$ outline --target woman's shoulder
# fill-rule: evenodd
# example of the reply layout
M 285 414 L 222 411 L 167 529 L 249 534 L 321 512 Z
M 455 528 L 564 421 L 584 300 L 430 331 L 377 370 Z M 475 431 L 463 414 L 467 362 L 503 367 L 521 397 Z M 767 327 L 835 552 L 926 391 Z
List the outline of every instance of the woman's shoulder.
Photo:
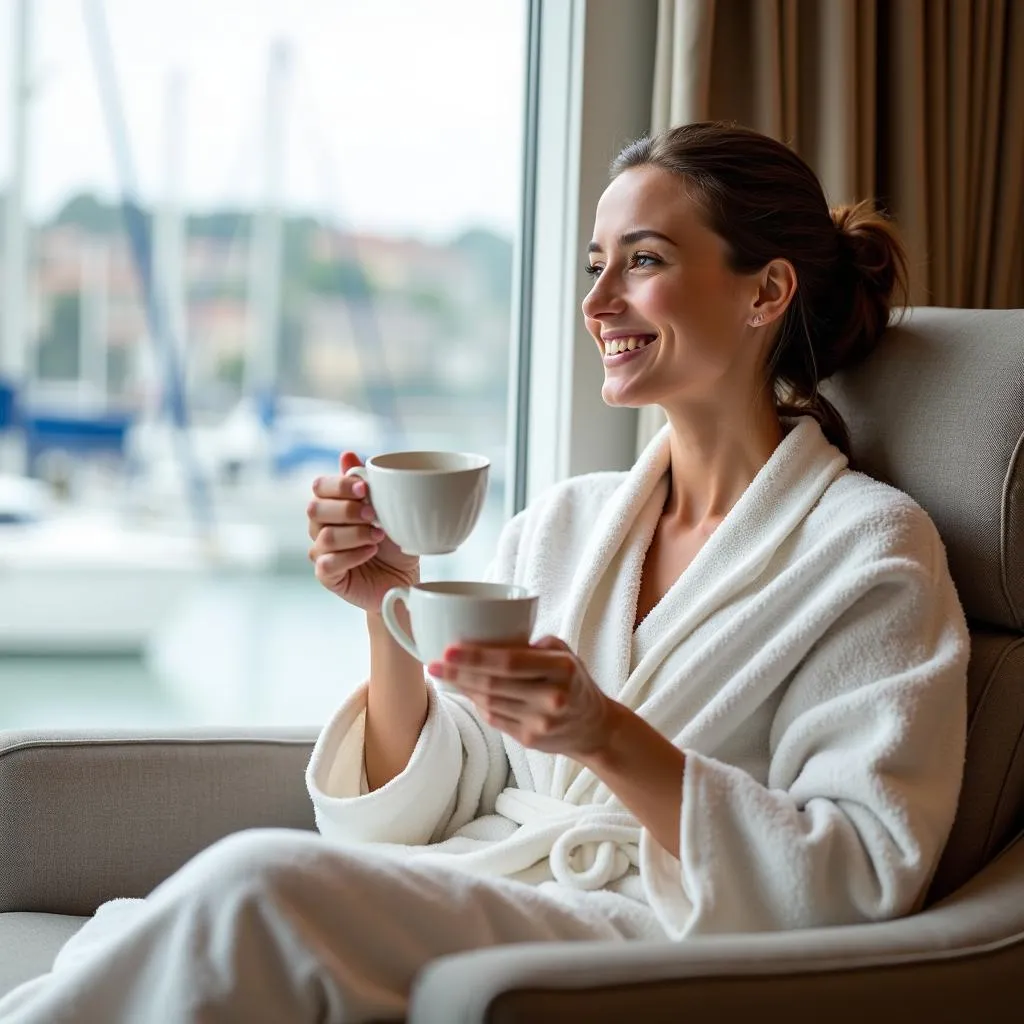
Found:
M 600 510 L 627 476 L 625 472 L 600 471 L 567 478 L 546 488 L 532 500 L 505 525 L 499 545 L 502 549 L 518 548 L 529 537 L 561 535 L 567 540 L 593 525 Z
M 847 469 L 837 475 L 825 491 L 809 518 L 810 525 L 831 536 L 835 535 L 856 546 L 862 552 L 866 550 L 878 557 L 903 557 L 932 564 L 937 551 L 945 551 L 934 521 L 913 497 L 892 485 L 859 471 Z

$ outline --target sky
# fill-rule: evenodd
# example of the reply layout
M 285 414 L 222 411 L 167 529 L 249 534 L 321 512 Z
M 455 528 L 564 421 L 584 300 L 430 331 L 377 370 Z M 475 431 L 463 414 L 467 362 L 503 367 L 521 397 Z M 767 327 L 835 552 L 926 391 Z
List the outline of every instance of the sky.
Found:
M 518 218 L 525 53 L 525 0 L 104 0 L 134 160 L 143 197 L 150 201 L 177 190 L 184 206 L 195 210 L 256 203 L 263 193 L 262 138 L 269 57 L 273 40 L 285 40 L 291 57 L 285 87 L 283 201 L 289 210 L 321 213 L 354 230 L 442 238 L 475 224 L 512 234 Z M 32 217 L 50 216 L 69 195 L 86 190 L 116 196 L 117 181 L 83 20 L 83 0 L 28 0 L 32 15 L 30 135 L 26 205 Z M 10 152 L 11 40 L 15 0 L 0 0 L 0 182 L 7 179 Z M 180 114 L 169 129 L 166 112 L 175 80 Z

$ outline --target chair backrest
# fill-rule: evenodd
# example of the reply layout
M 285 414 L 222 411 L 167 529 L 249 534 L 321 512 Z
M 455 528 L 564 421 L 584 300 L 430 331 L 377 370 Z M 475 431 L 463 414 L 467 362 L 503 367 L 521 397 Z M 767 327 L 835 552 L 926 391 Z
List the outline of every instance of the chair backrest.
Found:
M 842 413 L 850 430 L 853 457 L 856 467 L 907 492 L 930 514 L 945 542 L 950 569 L 972 630 L 972 650 L 969 671 L 969 728 L 964 780 L 956 821 L 929 894 L 929 903 L 948 894 L 968 880 L 1024 829 L 1024 310 L 982 310 L 915 308 L 893 327 L 867 362 L 828 381 L 822 390 Z

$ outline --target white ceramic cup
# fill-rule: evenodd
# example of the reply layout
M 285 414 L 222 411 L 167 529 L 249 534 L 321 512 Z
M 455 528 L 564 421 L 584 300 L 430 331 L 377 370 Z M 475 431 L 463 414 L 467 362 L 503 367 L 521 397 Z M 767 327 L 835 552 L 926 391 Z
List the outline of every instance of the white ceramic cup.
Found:
M 486 457 L 477 454 L 434 451 L 412 451 L 381 454 L 369 458 L 364 466 L 351 468 L 346 475 L 355 475 L 367 482 L 371 501 L 381 528 L 407 555 L 434 555 L 452 553 L 469 537 L 479 517 L 486 495 L 490 463 Z
M 425 664 L 441 660 L 447 647 L 455 643 L 528 644 L 536 616 L 537 598 L 521 586 L 496 583 L 437 581 L 390 589 L 385 595 L 380 608 L 383 620 L 395 640 L 414 657 Z M 413 636 L 409 636 L 398 621 L 394 610 L 398 602 L 403 602 L 408 610 Z

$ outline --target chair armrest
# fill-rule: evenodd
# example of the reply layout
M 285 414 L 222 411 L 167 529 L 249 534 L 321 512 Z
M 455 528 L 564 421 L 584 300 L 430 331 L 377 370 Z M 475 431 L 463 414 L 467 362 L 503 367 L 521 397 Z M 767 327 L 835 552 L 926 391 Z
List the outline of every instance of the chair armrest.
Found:
M 818 1023 L 826 1016 L 831 1024 L 905 1024 L 907 1019 L 941 1022 L 1003 1019 L 1003 1008 L 1019 1000 L 1020 977 L 1024 976 L 1024 837 L 965 887 L 921 914 L 890 922 L 799 931 L 696 938 L 678 943 L 560 943 L 500 947 L 438 959 L 419 976 L 410 1009 L 409 1024 L 513 1024 L 553 1024 L 569 1020 L 596 1022 L 693 1020 L 722 1022 L 785 1019 L 790 1024 Z
M 30 911 L 88 915 L 104 900 L 117 896 L 143 896 L 203 848 L 231 832 L 254 827 L 314 828 L 313 810 L 305 788 L 304 773 L 317 732 L 311 729 L 189 729 L 145 732 L 79 730 L 54 733 L 0 731 L 0 912 Z

